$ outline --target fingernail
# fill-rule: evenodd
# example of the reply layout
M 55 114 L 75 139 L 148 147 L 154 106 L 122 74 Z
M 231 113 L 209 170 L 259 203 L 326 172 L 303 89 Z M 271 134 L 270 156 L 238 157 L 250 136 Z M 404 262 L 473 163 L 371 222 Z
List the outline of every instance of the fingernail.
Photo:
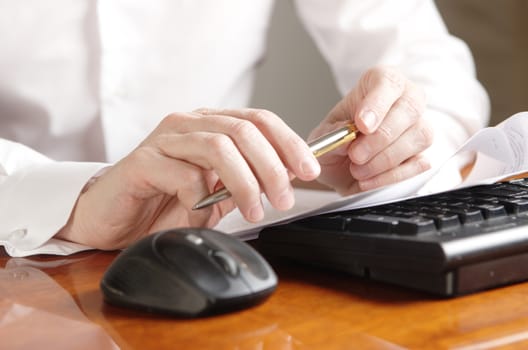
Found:
M 374 112 L 369 110 L 369 111 L 364 112 L 361 117 L 361 118 L 362 119 L 369 132 L 373 132 L 377 122 L 377 118 Z
M 281 210 L 287 210 L 294 206 L 294 198 L 292 194 L 292 190 L 291 188 L 287 188 L 279 197 L 278 204 L 278 209 Z
M 318 162 L 314 159 L 310 159 L 308 160 L 304 160 L 301 165 L 301 169 L 304 175 L 311 177 L 316 176 L 319 174 L 320 170 L 320 166 Z
M 249 217 L 250 221 L 255 222 L 262 220 L 264 213 L 262 207 L 263 206 L 259 203 L 251 208 L 249 212 Z

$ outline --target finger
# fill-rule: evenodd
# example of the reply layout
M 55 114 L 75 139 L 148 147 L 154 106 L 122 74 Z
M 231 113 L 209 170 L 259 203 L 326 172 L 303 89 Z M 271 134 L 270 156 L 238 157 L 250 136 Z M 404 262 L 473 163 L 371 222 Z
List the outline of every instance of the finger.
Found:
M 432 144 L 433 134 L 431 129 L 424 122 L 420 122 L 415 126 L 405 131 L 403 135 L 392 144 L 374 157 L 370 161 L 365 164 L 359 165 L 351 163 L 350 167 L 350 171 L 353 177 L 359 180 L 364 180 L 380 174 L 398 166 L 407 159 L 418 154 L 426 149 Z
M 430 169 L 430 165 L 429 161 L 420 155 L 409 158 L 398 166 L 376 176 L 363 180 L 358 180 L 358 186 L 361 191 L 367 191 L 372 189 L 399 182 L 412 177 Z
M 355 142 L 351 144 L 348 150 L 349 157 L 353 163 L 360 164 L 364 164 L 370 160 L 380 152 L 385 149 L 394 142 L 407 130 L 417 123 L 420 119 L 425 107 L 425 98 L 421 90 L 412 84 L 407 84 L 406 88 L 402 96 L 400 96 L 394 104 L 381 124 L 374 133 L 361 137 Z
M 124 162 L 128 164 L 124 171 L 135 174 L 132 181 L 136 184 L 125 183 L 125 186 L 136 189 L 135 197 L 146 199 L 161 194 L 167 194 L 171 196 L 177 196 L 186 210 L 190 211 L 195 203 L 209 194 L 214 184 L 215 179 L 211 176 L 201 167 L 190 163 L 184 160 L 177 159 L 170 157 L 153 147 L 140 147 L 124 159 Z
M 260 195 L 260 185 L 252 170 L 229 136 L 222 134 L 202 132 L 197 132 L 190 134 L 177 134 L 161 135 L 154 140 L 161 152 L 169 157 L 189 162 L 207 170 L 214 170 L 229 191 L 244 217 L 251 222 L 257 222 L 263 218 L 263 210 Z
M 359 100 L 359 104 L 356 108 L 357 114 L 354 119 L 356 125 L 360 131 L 365 134 L 369 134 L 375 131 L 381 123 L 393 105 L 404 92 L 406 85 L 406 80 L 404 76 L 395 69 L 387 67 L 376 67 L 367 71 L 362 77 L 359 83 L 358 89 L 362 96 Z
M 274 207 L 280 210 L 286 210 L 291 208 L 294 203 L 294 199 L 293 190 L 290 181 L 290 177 L 286 168 L 276 151 L 256 126 L 248 120 L 228 116 L 206 115 L 207 116 L 194 117 L 188 118 L 185 123 L 178 124 L 178 131 L 184 133 L 189 133 L 205 131 L 217 134 L 226 135 L 230 138 L 253 172 L 264 192 Z M 236 171 L 235 167 L 232 171 Z M 220 160 L 222 156 L 220 153 Z
M 232 116 L 243 119 L 248 120 L 258 128 L 273 147 L 288 169 L 292 171 L 296 176 L 305 181 L 309 181 L 314 179 L 320 174 L 320 168 L 319 164 L 304 140 L 299 136 L 279 117 L 275 114 L 269 111 L 260 109 L 221 110 L 201 109 L 199 112 L 205 115 L 221 115 Z

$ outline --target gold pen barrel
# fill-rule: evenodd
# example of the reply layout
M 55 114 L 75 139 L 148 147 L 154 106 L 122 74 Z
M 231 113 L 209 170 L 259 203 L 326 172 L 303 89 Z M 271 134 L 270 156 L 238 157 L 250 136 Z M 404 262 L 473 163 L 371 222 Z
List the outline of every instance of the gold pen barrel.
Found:
M 353 140 L 357 137 L 357 130 L 356 126 L 352 124 L 349 124 L 335 131 L 321 137 L 309 143 L 309 146 L 315 157 L 318 157 L 326 153 L 331 151 L 344 144 Z

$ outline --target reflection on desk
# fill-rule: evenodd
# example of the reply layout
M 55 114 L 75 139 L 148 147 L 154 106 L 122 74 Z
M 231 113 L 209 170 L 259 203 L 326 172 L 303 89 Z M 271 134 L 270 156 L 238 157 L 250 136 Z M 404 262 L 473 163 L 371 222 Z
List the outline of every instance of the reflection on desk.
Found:
M 273 349 L 450 349 L 528 348 L 528 282 L 453 299 L 440 299 L 413 291 L 366 281 L 341 273 L 310 268 L 281 260 L 270 260 L 279 277 L 279 288 L 264 304 L 239 312 L 199 319 L 183 319 L 157 316 L 113 307 L 104 303 L 99 288 L 99 280 L 117 252 L 86 252 L 67 257 L 37 257 L 29 259 L 10 258 L 0 250 L 0 334 L 3 345 L 10 349 L 30 348 L 77 349 L 238 349 L 244 350 Z
M 49 347 L 55 349 L 92 349 L 111 350 L 119 348 L 103 328 L 87 319 L 79 308 L 70 294 L 40 269 L 60 266 L 77 260 L 59 259 L 55 261 L 42 262 L 19 258 L 14 258 L 7 261 L 4 268 L 0 270 L 0 331 L 1 347 L 7 349 L 36 349 Z

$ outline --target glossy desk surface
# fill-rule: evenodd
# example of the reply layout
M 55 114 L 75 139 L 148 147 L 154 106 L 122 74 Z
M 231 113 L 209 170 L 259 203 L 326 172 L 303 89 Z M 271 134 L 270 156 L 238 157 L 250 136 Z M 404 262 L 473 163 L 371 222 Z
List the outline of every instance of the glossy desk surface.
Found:
M 528 282 L 453 299 L 442 299 L 406 289 L 362 280 L 342 273 L 320 270 L 282 261 L 270 260 L 280 280 L 277 291 L 261 305 L 238 312 L 201 319 L 182 319 L 163 317 L 121 309 L 105 304 L 99 289 L 99 282 L 105 270 L 115 257 L 117 252 L 87 252 L 65 257 L 9 258 L 0 247 L 0 349 L 235 349 L 240 350 L 295 349 L 453 349 L 528 348 Z

